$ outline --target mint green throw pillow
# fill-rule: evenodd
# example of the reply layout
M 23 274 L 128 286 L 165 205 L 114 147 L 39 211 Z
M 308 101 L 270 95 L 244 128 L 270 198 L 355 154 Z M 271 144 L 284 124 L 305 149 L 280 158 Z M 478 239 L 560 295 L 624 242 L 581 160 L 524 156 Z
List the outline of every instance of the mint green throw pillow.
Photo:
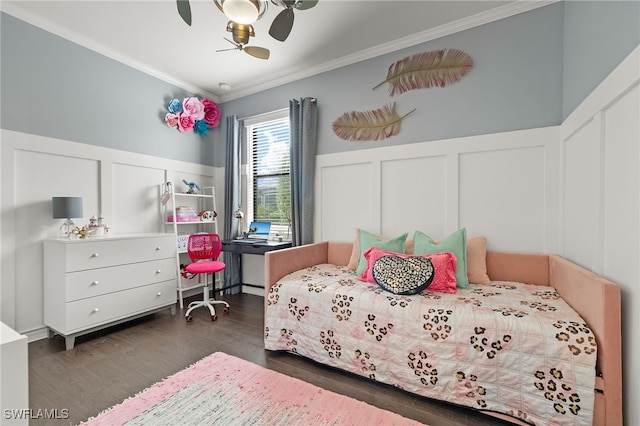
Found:
M 367 262 L 363 254 L 371 247 L 376 247 L 385 250 L 398 253 L 405 253 L 405 242 L 409 233 L 405 233 L 396 237 L 388 239 L 381 237 L 375 235 L 363 230 L 360 230 L 359 235 L 359 256 L 356 270 L 356 274 L 359 275 L 365 271 L 367 267 Z
M 462 228 L 448 236 L 438 243 L 424 233 L 417 231 L 414 233 L 413 246 L 413 254 L 432 254 L 444 252 L 452 252 L 456 258 L 456 287 L 459 289 L 471 289 L 468 279 L 467 271 L 466 246 L 466 228 Z

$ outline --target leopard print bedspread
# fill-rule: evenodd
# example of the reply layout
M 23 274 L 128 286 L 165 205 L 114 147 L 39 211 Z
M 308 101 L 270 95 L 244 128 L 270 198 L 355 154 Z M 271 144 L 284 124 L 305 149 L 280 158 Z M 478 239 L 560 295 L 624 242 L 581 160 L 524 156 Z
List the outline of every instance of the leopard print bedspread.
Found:
M 456 295 L 426 291 L 414 296 L 397 296 L 375 285 L 358 281 L 353 273 L 344 266 L 321 264 L 287 275 L 272 287 L 267 295 L 265 326 L 265 349 L 284 350 L 424 396 L 478 409 L 503 413 L 533 424 L 548 425 L 591 425 L 593 415 L 596 351 L 595 337 L 584 321 L 552 288 L 513 282 L 494 282 L 490 285 L 472 285 L 470 290 L 458 290 Z

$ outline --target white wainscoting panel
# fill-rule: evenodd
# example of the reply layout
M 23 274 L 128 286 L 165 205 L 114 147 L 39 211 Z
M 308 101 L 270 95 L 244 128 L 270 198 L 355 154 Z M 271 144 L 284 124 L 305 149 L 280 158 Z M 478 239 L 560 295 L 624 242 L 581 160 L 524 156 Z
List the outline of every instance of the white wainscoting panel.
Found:
M 548 219 L 558 217 L 558 173 L 547 173 L 550 168 L 559 168 L 557 156 L 558 126 L 504 133 L 381 148 L 338 154 L 317 156 L 316 190 L 321 196 L 317 198 L 315 240 L 353 241 L 355 227 L 393 237 L 406 231 L 411 237 L 417 229 L 439 240 L 461 227 L 466 227 L 469 236 L 485 235 L 491 249 L 526 251 L 556 251 L 555 224 Z
M 316 218 L 315 223 L 321 225 L 321 231 L 314 230 L 314 236 L 316 241 L 332 240 L 337 241 L 349 241 L 353 240 L 355 228 L 378 229 L 380 211 L 376 198 L 379 193 L 378 187 L 379 173 L 371 163 L 357 163 L 353 164 L 329 166 L 317 168 L 320 186 L 314 191 L 321 196 L 316 198 Z
M 381 207 L 381 234 L 386 235 L 398 235 L 411 230 L 419 230 L 429 235 L 442 235 L 446 232 L 447 214 L 447 195 L 450 191 L 451 182 L 447 182 L 447 156 L 438 156 L 398 159 L 381 162 L 381 178 L 380 187 Z M 413 233 L 408 237 L 412 238 Z
M 573 261 L 589 269 L 594 269 L 599 261 L 598 251 L 593 249 L 601 242 L 601 212 L 602 208 L 601 179 L 601 145 L 599 136 L 601 124 L 597 118 L 588 122 L 565 141 L 563 156 L 564 160 L 562 177 L 563 181 L 562 214 L 562 250 L 573 254 Z
M 545 177 L 545 145 L 512 149 L 505 149 L 482 152 L 465 153 L 460 155 L 460 175 L 459 212 L 460 222 L 472 231 L 468 236 L 481 235 L 490 236 L 491 245 L 504 250 L 534 252 L 542 252 L 546 250 L 545 213 L 546 204 Z
M 640 89 L 637 83 L 633 88 L 615 101 L 604 110 L 604 164 L 603 189 L 604 210 L 603 214 L 602 269 L 601 273 L 622 286 L 623 372 L 623 403 L 625 424 L 640 424 L 640 408 L 636 402 L 640 400 L 640 385 L 632 378 L 640 377 L 640 368 L 635 360 L 640 349 L 640 262 Z
M 640 47 L 637 47 L 589 96 L 561 125 L 561 139 L 563 155 L 562 186 L 563 201 L 561 209 L 562 251 L 563 256 L 596 272 L 619 284 L 622 292 L 623 390 L 624 424 L 640 424 L 640 383 L 633 379 L 640 376 L 640 367 L 635 360 L 640 349 L 640 279 L 640 66 Z
M 603 273 L 615 281 L 638 284 L 638 268 L 629 268 L 628 265 L 638 265 L 640 261 L 640 241 L 637 237 L 640 233 L 640 176 L 639 169 L 640 147 L 640 87 L 636 85 L 633 89 L 620 98 L 605 111 L 604 128 L 605 149 L 604 192 L 604 247 Z
M 203 186 L 213 186 L 215 176 L 223 175 L 216 168 L 105 148 L 5 130 L 1 130 L 1 196 L 0 201 L 2 216 L 0 231 L 2 265 L 0 279 L 1 320 L 32 340 L 48 335 L 43 323 L 43 264 L 42 239 L 57 236 L 58 228 L 64 220 L 51 218 L 51 198 L 55 196 L 82 196 L 84 218 L 73 219 L 77 226 L 86 225 L 92 215 L 103 214 L 106 223 L 111 226 L 113 234 L 162 231 L 159 201 L 160 184 L 177 176 L 194 181 Z M 223 180 L 218 183 L 218 194 L 222 194 Z
M 84 216 L 89 218 L 88 212 L 97 205 L 99 188 L 99 163 L 94 159 L 90 159 L 24 150 L 16 150 L 14 157 L 14 168 L 15 183 L 14 200 L 15 218 L 14 227 L 16 238 L 14 243 L 16 298 L 18 302 L 16 324 L 18 330 L 29 330 L 43 326 L 43 297 L 42 280 L 43 274 L 42 239 L 54 236 L 64 219 L 52 219 L 51 196 L 82 196 Z M 73 219 L 76 225 L 81 226 L 86 223 L 81 219 Z
M 110 216 L 105 216 L 106 223 L 112 228 L 112 232 L 123 233 L 159 232 L 158 208 L 159 200 L 159 184 L 164 181 L 165 170 L 160 168 L 144 167 L 129 164 L 113 163 L 112 167 L 113 173 L 113 187 L 112 198 L 113 202 Z

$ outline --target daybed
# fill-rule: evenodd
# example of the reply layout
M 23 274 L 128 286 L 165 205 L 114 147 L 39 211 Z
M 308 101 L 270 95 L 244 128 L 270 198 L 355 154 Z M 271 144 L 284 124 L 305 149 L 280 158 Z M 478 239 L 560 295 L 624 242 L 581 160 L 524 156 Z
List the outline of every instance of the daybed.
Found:
M 564 424 L 622 425 L 621 329 L 620 290 L 617 285 L 556 255 L 497 252 L 486 251 L 486 272 L 491 283 L 448 294 L 427 291 L 411 296 L 396 295 L 357 279 L 354 273 L 346 268 L 352 254 L 353 244 L 340 242 L 323 242 L 267 253 L 265 259 L 265 349 L 284 350 L 424 396 L 474 408 L 517 424 Z M 471 326 L 475 320 L 454 318 L 463 305 L 488 314 L 498 312 L 507 322 L 493 331 Z M 520 292 L 521 304 L 518 308 L 504 308 L 499 297 L 515 289 Z M 565 318 L 576 313 L 582 318 L 568 323 L 553 316 L 557 309 Z M 551 342 L 566 340 L 561 353 L 553 353 Z M 549 336 L 549 320 L 557 330 Z M 512 370 L 525 369 L 519 379 Z M 461 337 L 462 342 L 451 342 L 455 336 Z

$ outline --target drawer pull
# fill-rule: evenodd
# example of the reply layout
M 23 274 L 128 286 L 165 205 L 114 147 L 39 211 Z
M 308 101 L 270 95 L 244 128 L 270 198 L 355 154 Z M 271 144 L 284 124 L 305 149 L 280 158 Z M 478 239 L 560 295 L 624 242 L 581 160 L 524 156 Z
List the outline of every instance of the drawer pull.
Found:
M 161 246 L 157 246 L 156 249 L 156 251 L 160 251 L 162 249 Z
M 159 270 L 156 270 L 156 274 L 160 274 L 162 272 L 161 269 L 157 269 Z
M 162 292 L 158 292 L 157 295 L 158 296 L 162 296 Z
M 98 285 L 99 283 L 99 281 L 97 280 L 96 280 L 91 283 L 92 287 L 94 285 Z
M 96 258 L 94 257 L 99 257 L 99 253 L 94 253 L 90 256 L 92 257 Z
M 94 308 L 92 311 L 92 313 L 96 313 L 100 311 L 99 310 L 98 308 Z

